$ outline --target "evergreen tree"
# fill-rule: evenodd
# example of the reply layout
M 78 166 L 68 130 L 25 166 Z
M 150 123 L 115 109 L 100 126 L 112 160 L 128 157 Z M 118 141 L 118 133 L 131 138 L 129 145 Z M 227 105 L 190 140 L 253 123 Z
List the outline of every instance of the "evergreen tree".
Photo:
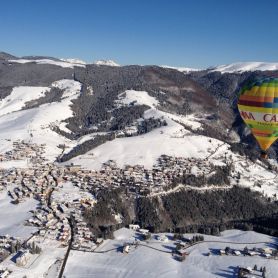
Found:
M 16 252 L 18 252 L 20 250 L 21 246 L 20 242 L 18 241 L 17 240 L 15 248 Z
M 11 253 L 15 253 L 16 251 L 15 245 L 12 241 L 10 247 Z
M 36 246 L 35 247 L 35 242 L 33 241 L 31 245 L 31 253 L 34 254 L 35 254 L 35 250 Z

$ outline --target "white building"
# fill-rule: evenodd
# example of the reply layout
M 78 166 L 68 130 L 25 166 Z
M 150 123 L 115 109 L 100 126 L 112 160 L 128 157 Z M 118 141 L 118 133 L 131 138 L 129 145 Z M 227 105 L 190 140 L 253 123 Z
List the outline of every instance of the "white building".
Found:
M 140 229 L 140 226 L 137 224 L 130 224 L 129 227 L 129 229 L 136 231 Z
M 29 257 L 30 259 L 30 255 L 29 251 L 23 251 L 25 252 L 21 252 L 16 259 L 16 265 L 19 266 L 23 266 L 27 264 Z

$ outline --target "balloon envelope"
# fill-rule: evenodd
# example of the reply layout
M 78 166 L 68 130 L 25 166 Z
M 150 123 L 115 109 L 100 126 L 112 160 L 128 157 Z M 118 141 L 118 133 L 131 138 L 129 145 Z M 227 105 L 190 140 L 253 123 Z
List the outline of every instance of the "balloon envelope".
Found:
M 278 78 L 265 78 L 245 86 L 241 90 L 238 102 L 238 107 L 241 116 L 246 125 L 251 129 L 252 133 L 258 142 L 262 150 L 265 151 L 275 142 L 278 137 Z

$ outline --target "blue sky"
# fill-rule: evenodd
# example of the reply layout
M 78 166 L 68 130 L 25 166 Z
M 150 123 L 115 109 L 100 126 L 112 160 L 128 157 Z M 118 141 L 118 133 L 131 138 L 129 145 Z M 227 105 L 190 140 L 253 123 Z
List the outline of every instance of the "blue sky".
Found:
M 278 52 L 278 0 L 272 0 L 151 0 L 61 0 L 1 0 L 0 19 L 0 50 L 20 56 L 27 55 L 45 55 L 63 58 L 79 58 L 89 62 L 99 59 L 112 59 L 121 64 L 150 64 L 197 67 L 204 67 L 241 61 L 258 61 L 277 62 Z

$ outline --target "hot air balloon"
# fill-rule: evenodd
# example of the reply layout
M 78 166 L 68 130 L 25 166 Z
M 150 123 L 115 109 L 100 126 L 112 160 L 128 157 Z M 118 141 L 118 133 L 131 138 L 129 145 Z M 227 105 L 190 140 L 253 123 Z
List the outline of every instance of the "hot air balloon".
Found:
M 278 78 L 264 78 L 251 84 L 246 85 L 241 89 L 239 98 L 238 103 L 238 107 L 241 117 L 246 124 L 251 130 L 252 133 L 256 139 L 262 151 L 261 157 L 266 158 L 268 148 L 275 142 L 278 137 Z

